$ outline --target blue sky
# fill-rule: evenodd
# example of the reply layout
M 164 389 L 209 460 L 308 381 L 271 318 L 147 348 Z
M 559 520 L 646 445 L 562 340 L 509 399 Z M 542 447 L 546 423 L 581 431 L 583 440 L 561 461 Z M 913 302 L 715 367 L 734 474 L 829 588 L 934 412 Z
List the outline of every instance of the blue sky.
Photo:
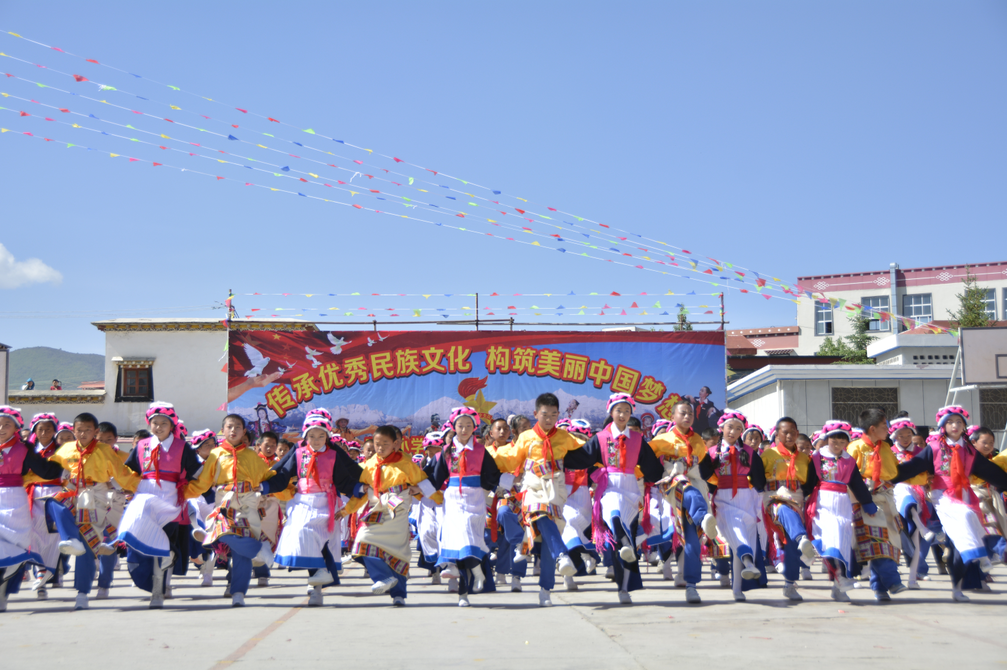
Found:
M 1007 6 L 999 2 L 667 2 L 619 4 L 594 2 L 169 3 L 0 3 L 0 27 L 47 44 L 457 176 L 781 278 L 835 272 L 1002 260 L 1007 142 L 1002 74 L 1007 64 Z M 281 307 L 281 298 L 247 298 L 240 293 L 386 293 L 711 292 L 707 285 L 237 185 L 245 173 L 230 166 L 224 183 L 5 133 L 0 139 L 1 244 L 0 341 L 18 348 L 39 345 L 101 354 L 104 337 L 89 323 L 101 313 L 213 317 L 208 307 L 234 289 L 240 311 Z M 231 110 L 87 64 L 2 34 L 0 52 L 94 79 L 159 100 L 182 100 L 186 110 L 238 121 L 242 132 L 270 129 Z M 794 303 L 731 293 L 726 301 L 731 328 L 793 324 Z M 2 77 L 0 90 L 124 123 L 163 133 L 165 123 L 121 113 Z M 0 111 L 0 126 L 73 141 L 85 132 Z M 93 95 L 97 88 L 0 57 L 0 70 Z M 87 146 L 158 161 L 159 149 L 89 134 Z M 425 298 L 407 298 L 393 304 L 368 301 L 366 307 L 427 307 Z M 63 281 L 18 282 L 51 277 L 43 268 L 17 265 L 34 258 L 60 274 Z M 350 299 L 317 305 L 356 310 Z M 0 106 L 42 112 L 7 98 Z M 520 306 L 551 304 L 537 297 Z

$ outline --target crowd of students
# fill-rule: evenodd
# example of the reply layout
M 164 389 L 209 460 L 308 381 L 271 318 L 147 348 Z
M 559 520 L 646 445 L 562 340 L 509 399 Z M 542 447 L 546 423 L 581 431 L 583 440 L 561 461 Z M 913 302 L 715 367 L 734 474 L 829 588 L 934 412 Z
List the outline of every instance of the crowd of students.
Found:
M 686 602 L 699 604 L 704 556 L 715 578 L 739 601 L 768 584 L 768 573 L 782 574 L 784 598 L 801 601 L 797 585 L 819 556 L 832 584 L 831 598 L 847 602 L 860 574 L 881 603 L 927 579 L 930 551 L 940 571 L 950 573 L 954 601 L 968 601 L 968 590 L 989 590 L 991 566 L 1005 560 L 1007 455 L 996 455 L 993 432 L 968 424 L 968 412 L 955 405 L 939 410 L 934 432 L 874 408 L 860 413 L 858 426 L 831 420 L 811 437 L 801 434 L 794 419 L 782 417 L 768 434 L 737 411 L 724 409 L 716 424 L 696 434 L 693 403 L 682 401 L 643 435 L 631 395 L 610 396 L 605 425 L 596 433 L 585 420 L 560 419 L 559 399 L 549 392 L 536 398 L 534 416 L 488 419 L 468 407 L 455 408 L 443 426 L 426 434 L 422 454 L 403 454 L 401 430 L 385 424 L 360 446 L 324 409 L 310 411 L 294 443 L 266 431 L 251 444 L 243 417 L 229 413 L 218 432 L 203 430 L 190 435 L 171 404 L 152 403 L 146 413 L 147 429 L 136 433 L 128 450 L 120 447 L 116 428 L 86 412 L 63 424 L 54 414 L 39 413 L 26 422 L 17 408 L 0 405 L 0 612 L 27 581 L 40 601 L 67 575 L 72 557 L 76 609 L 86 609 L 97 577 L 97 599 L 107 599 L 117 561 L 124 558 L 132 583 L 150 593 L 149 608 L 158 609 L 172 596 L 171 579 L 195 566 L 204 586 L 212 586 L 214 569 L 227 569 L 225 596 L 242 607 L 252 578 L 268 587 L 271 569 L 305 570 L 309 606 L 322 606 L 324 590 L 339 584 L 345 558 L 363 565 L 373 594 L 387 594 L 394 606 L 405 606 L 415 539 L 418 567 L 458 596 L 457 605 L 471 607 L 473 597 L 506 586 L 518 593 L 534 559 L 539 606 L 550 607 L 558 573 L 568 591 L 579 588 L 575 577 L 605 570 L 619 603 L 632 604 L 631 592 L 642 588 L 641 562 L 659 565 L 663 578 L 683 588 Z M 906 583 L 898 567 L 906 561 Z

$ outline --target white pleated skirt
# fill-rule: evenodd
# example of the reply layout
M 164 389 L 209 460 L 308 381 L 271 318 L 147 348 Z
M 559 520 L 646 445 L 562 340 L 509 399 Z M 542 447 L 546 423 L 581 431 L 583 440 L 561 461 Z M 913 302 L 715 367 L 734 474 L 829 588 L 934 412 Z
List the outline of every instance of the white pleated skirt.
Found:
M 329 511 L 327 495 L 323 493 L 297 493 L 287 508 L 288 513 L 276 549 L 275 562 L 281 566 L 305 569 L 321 569 L 325 567 L 321 551 L 327 546 L 337 569 L 341 568 L 341 550 L 342 526 L 338 521 L 334 523 L 332 532 L 328 531 Z M 336 512 L 341 508 L 341 503 L 336 503 Z
M 159 485 L 155 480 L 145 479 L 139 483 L 136 494 L 126 507 L 119 531 L 118 538 L 134 550 L 144 555 L 156 557 L 170 557 L 170 543 L 162 527 L 178 518 L 182 510 L 177 501 L 178 493 L 175 482 L 162 481 Z

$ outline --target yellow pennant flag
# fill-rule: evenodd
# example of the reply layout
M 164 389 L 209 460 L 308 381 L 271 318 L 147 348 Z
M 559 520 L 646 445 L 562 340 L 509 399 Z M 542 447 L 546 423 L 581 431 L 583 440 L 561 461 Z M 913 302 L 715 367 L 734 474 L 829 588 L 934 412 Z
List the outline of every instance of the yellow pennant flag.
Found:
M 309 175 L 315 178 L 319 178 L 319 176 L 317 174 L 309 172 Z
M 0 128 L 0 134 L 4 133 L 9 131 L 9 129 L 4 128 Z
M 119 155 L 120 154 L 110 153 L 110 157 L 118 157 Z
M 177 106 L 171 105 L 170 104 L 170 108 L 174 110 L 181 110 L 181 108 Z

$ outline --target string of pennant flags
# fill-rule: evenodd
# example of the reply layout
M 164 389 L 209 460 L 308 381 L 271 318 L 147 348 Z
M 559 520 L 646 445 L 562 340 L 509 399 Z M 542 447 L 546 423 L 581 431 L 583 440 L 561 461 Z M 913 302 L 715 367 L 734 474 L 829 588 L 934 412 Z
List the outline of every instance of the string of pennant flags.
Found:
M 721 279 L 745 282 L 741 278 L 746 276 L 746 272 L 741 272 L 737 270 L 747 270 L 755 275 L 755 291 L 760 293 L 764 287 L 775 288 L 773 282 L 777 283 L 784 292 L 798 297 L 791 287 L 774 276 L 771 281 L 763 277 L 757 273 L 741 266 L 709 257 L 694 256 L 683 260 L 694 270 L 698 270 L 700 266 L 706 266 L 705 273 L 712 274 L 716 271 L 726 273 Z M 163 83 L 92 59 L 88 59 L 84 57 L 47 44 L 26 38 L 16 33 L 8 32 L 8 34 L 39 46 L 56 51 L 93 64 L 102 66 L 123 74 L 130 75 L 137 79 L 144 79 L 151 82 L 201 99 L 219 104 L 224 104 L 211 98 L 185 91 L 179 87 Z M 548 207 L 553 212 L 573 217 L 579 222 L 587 222 L 597 225 L 601 229 L 624 232 L 640 240 L 658 244 L 665 248 L 676 249 L 687 255 L 692 256 L 692 252 L 663 242 L 651 239 L 637 233 L 626 231 L 593 221 L 589 219 Z M 283 122 L 271 117 L 263 115 L 238 107 L 232 107 L 239 112 L 272 122 L 313 135 L 338 142 L 344 145 L 366 152 L 371 155 L 376 153 L 372 150 L 368 149 L 334 138 L 318 134 L 310 128 L 304 129 Z M 392 161 L 396 164 L 408 165 L 432 174 L 452 179 L 466 186 L 473 186 L 489 191 L 496 195 L 501 195 L 500 191 L 481 186 L 467 180 L 460 179 L 436 170 L 413 164 L 393 156 L 378 153 L 376 154 Z M 57 70 L 46 65 L 25 60 L 1 52 L 0 55 L 56 73 L 71 77 L 78 82 L 90 82 L 88 78 L 82 75 L 68 73 Z M 106 100 L 99 100 L 85 96 L 85 98 L 104 104 L 108 104 L 123 110 L 136 114 L 179 124 L 179 122 L 152 114 L 110 103 Z M 108 91 L 132 96 L 151 103 L 150 98 L 125 91 L 121 91 L 116 87 L 106 84 L 91 82 L 96 84 L 102 92 Z M 240 140 L 229 132 L 225 135 L 186 124 L 179 125 L 202 132 L 209 132 L 220 137 L 225 137 L 230 140 L 242 141 L 248 144 L 256 144 L 259 148 L 270 149 L 264 145 Z M 423 180 L 423 183 L 436 187 L 447 189 L 485 202 L 491 202 L 488 199 L 440 184 Z M 516 207 L 515 212 L 524 215 L 529 213 L 546 220 L 552 220 L 549 215 L 532 212 Z M 388 174 L 395 174 L 404 178 L 408 179 L 410 185 L 414 184 L 415 178 L 383 168 L 378 168 Z M 593 234 L 596 238 L 607 239 L 604 230 L 593 229 L 594 233 L 583 233 L 589 237 Z M 198 114 L 202 119 L 223 123 L 225 121 L 218 119 L 214 119 L 206 115 Z M 656 250 L 646 246 L 638 247 L 645 251 L 652 251 L 666 253 L 664 249 Z M 564 221 L 564 223 L 572 227 L 579 227 L 586 230 L 590 228 L 578 224 Z M 177 111 L 184 111 L 179 106 L 168 103 L 158 103 L 166 105 Z M 629 242 L 628 238 L 615 235 L 612 239 L 617 239 L 622 242 Z M 439 207 L 431 203 L 421 203 L 423 207 Z M 471 215 L 458 211 L 455 215 L 465 217 Z M 526 199 L 516 196 L 512 196 L 525 203 L 530 202 Z M 292 143 L 303 147 L 307 146 L 301 142 L 291 141 Z M 38 86 L 50 87 L 39 82 L 31 82 Z M 228 124 L 232 128 L 238 128 L 241 124 Z M 358 165 L 363 165 L 363 161 L 356 160 L 352 161 Z M 402 186 L 400 182 L 389 182 L 389 180 L 382 180 L 387 182 Z M 365 175 L 370 179 L 381 178 L 370 175 Z M 55 89 L 74 95 L 78 94 L 59 89 Z M 262 133 L 270 137 L 276 137 L 271 133 Z M 336 155 L 329 151 L 322 151 L 328 155 Z M 546 224 L 562 229 L 558 224 Z M 325 164 L 323 161 L 313 161 L 319 164 Z M 649 258 L 643 257 L 645 261 L 652 262 Z M 468 202 L 472 206 L 479 206 L 475 203 Z M 456 196 L 446 196 L 456 200 Z M 326 164 L 333 168 L 337 166 Z M 500 213 L 506 216 L 506 211 Z M 299 172 L 291 168 L 290 171 Z M 500 204 L 495 200 L 493 204 Z M 285 153 L 278 150 L 272 149 L 281 153 Z M 299 156 L 293 156 L 297 158 L 304 158 Z M 735 276 L 729 276 L 733 272 Z M 359 171 L 354 173 L 360 175 Z
M 649 237 L 517 196 L 356 144 L 221 101 L 7 31 L 6 35 L 110 71 L 140 80 L 222 107 L 243 117 L 238 124 L 103 82 L 1 52 L 0 57 L 35 68 L 43 76 L 49 73 L 73 79 L 74 84 L 93 85 L 104 97 L 129 96 L 149 105 L 160 105 L 186 118 L 203 119 L 195 125 L 4 71 L 6 80 L 105 106 L 131 116 L 126 124 L 89 113 L 2 91 L 2 97 L 54 111 L 48 116 L 0 107 L 4 111 L 16 113 L 20 121 L 55 123 L 121 140 L 216 163 L 217 169 L 209 172 L 52 139 L 22 130 L 11 133 L 107 154 L 112 157 L 191 173 L 388 216 L 545 249 L 708 284 L 720 292 L 734 290 L 799 303 L 802 298 L 830 304 L 833 309 L 901 323 L 906 329 L 924 324 L 915 319 L 814 293 L 784 280 L 741 265 L 710 257 Z M 245 145 L 253 152 L 262 150 L 285 160 L 272 162 L 139 127 L 138 120 L 173 124 L 173 128 L 217 138 L 224 146 Z M 277 178 L 296 181 L 298 191 L 255 183 L 216 172 L 240 168 Z M 150 141 L 58 119 L 63 114 L 126 130 L 148 137 Z M 246 124 L 249 117 L 298 134 L 299 141 Z M 317 147 L 317 140 L 326 140 L 361 153 L 362 160 Z M 339 201 L 299 189 L 331 189 L 349 194 L 350 202 Z M 281 142 L 298 147 L 296 154 L 261 142 Z M 464 226 L 424 217 L 463 218 Z M 383 207 L 403 206 L 409 214 L 392 213 Z M 375 157 L 389 161 L 387 168 L 370 162 Z M 236 136 L 251 133 L 270 140 L 249 139 Z M 933 332 L 958 332 L 927 324 Z M 325 175 L 325 169 L 335 169 L 343 178 Z M 407 167 L 420 171 L 419 176 L 399 171 Z M 442 197 L 453 202 L 438 205 L 432 200 Z M 490 226 L 489 230 L 473 230 L 470 225 Z M 319 166 L 303 170 L 300 161 Z M 501 203 L 502 198 L 521 202 L 511 205 Z M 366 198 L 373 206 L 352 202 Z M 199 126 L 211 124 L 222 132 Z M 318 158 L 301 155 L 304 150 Z

